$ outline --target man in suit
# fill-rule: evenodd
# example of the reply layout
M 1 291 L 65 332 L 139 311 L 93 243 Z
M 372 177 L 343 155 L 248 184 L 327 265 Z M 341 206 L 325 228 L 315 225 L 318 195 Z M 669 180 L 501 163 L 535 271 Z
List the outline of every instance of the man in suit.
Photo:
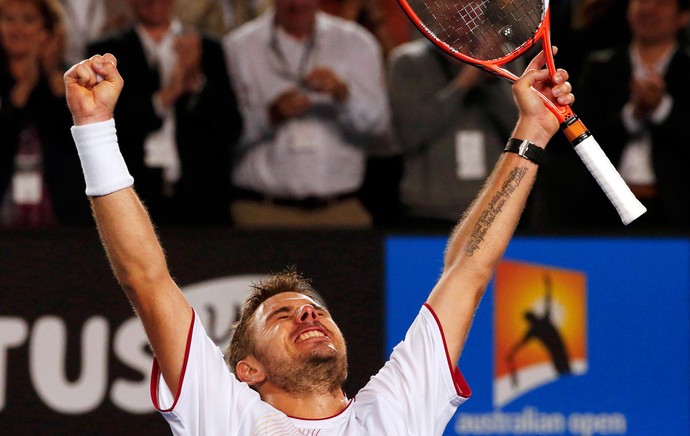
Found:
M 242 122 L 228 78 L 222 47 L 219 42 L 202 35 L 193 28 L 185 27 L 173 16 L 174 0 L 128 0 L 135 19 L 134 25 L 89 46 L 89 53 L 112 53 L 120 59 L 122 76 L 128 81 L 128 88 L 122 95 L 115 116 L 120 137 L 123 142 L 123 154 L 137 180 L 137 187 L 151 214 L 163 224 L 190 225 L 206 224 L 221 225 L 229 221 L 231 151 L 241 132 Z
M 627 11 L 627 17 L 632 36 L 630 44 L 595 53 L 588 60 L 583 71 L 578 111 L 623 177 L 648 210 L 636 226 L 653 230 L 663 229 L 690 230 L 690 191 L 684 186 L 685 164 L 690 158 L 690 141 L 687 137 L 687 123 L 690 118 L 690 83 L 686 80 L 690 68 L 690 52 L 679 43 L 679 35 L 687 26 L 690 16 L 690 0 L 630 0 Z M 595 200 L 605 201 L 600 193 L 596 192 Z M 605 213 L 614 222 L 614 213 Z

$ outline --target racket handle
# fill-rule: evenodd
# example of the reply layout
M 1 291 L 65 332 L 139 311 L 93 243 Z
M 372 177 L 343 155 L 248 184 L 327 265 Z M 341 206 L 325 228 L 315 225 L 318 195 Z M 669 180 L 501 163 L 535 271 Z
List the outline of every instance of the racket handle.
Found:
M 576 152 L 611 202 L 617 211 L 623 223 L 627 225 L 646 212 L 645 206 L 637 199 L 608 158 L 594 138 L 590 135 L 574 147 Z

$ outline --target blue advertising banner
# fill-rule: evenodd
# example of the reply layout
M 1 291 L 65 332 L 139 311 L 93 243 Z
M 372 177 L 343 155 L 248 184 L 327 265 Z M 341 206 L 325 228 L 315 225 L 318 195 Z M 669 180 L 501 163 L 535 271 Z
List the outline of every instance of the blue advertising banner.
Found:
M 472 398 L 458 409 L 444 435 L 536 434 L 545 435 L 686 435 L 690 430 L 690 241 L 677 239 L 638 239 L 516 238 L 510 245 L 479 307 L 459 365 L 473 392 Z M 441 273 L 446 238 L 394 237 L 387 240 L 386 348 L 389 352 L 402 338 Z

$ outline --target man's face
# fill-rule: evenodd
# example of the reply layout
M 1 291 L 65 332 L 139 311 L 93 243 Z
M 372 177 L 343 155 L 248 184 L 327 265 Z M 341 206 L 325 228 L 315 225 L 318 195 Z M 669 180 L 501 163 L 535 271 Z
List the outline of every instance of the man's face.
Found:
M 341 332 L 326 309 L 322 307 L 314 300 L 300 293 L 287 292 L 273 296 L 260 305 L 255 313 L 251 332 L 256 342 L 256 357 L 265 367 L 268 381 L 289 392 L 306 392 L 320 390 L 330 390 L 340 388 L 346 377 L 347 359 L 345 342 Z
M 280 26 L 289 33 L 301 36 L 311 33 L 319 6 L 319 0 L 275 0 L 275 16 L 276 24 Z
M 131 9 L 139 22 L 146 26 L 161 26 L 169 24 L 172 17 L 174 5 L 174 0 L 128 0 Z
M 633 36 L 639 41 L 651 43 L 675 40 L 677 32 L 687 25 L 688 19 L 688 13 L 679 10 L 678 0 L 630 0 L 628 7 L 627 14 L 628 19 Z

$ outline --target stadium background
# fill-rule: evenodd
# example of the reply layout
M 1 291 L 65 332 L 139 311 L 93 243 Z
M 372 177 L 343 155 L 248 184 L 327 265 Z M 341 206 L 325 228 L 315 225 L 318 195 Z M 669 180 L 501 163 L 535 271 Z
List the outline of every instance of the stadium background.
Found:
M 561 378 L 524 394 L 499 409 L 492 404 L 494 327 L 493 282 L 480 307 L 459 365 L 473 390 L 472 398 L 460 408 L 445 434 L 514 434 L 506 429 L 519 423 L 527 433 L 546 418 L 560 418 L 565 424 L 564 432 L 540 434 L 687 434 L 690 429 L 690 240 L 682 238 L 557 238 L 517 237 L 504 256 L 507 260 L 578 271 L 587 277 L 586 345 L 588 352 L 587 373 Z M 0 434 L 65 435 L 170 434 L 167 425 L 152 407 L 148 395 L 150 356 L 134 315 L 110 271 L 94 229 L 44 232 L 0 232 Z M 218 280 L 268 274 L 292 264 L 313 280 L 314 287 L 324 296 L 347 339 L 350 355 L 350 378 L 345 389 L 350 397 L 381 367 L 393 345 L 399 341 L 440 273 L 445 237 L 397 236 L 374 232 L 244 232 L 229 230 L 162 230 L 161 236 L 173 275 L 183 289 L 193 289 L 195 305 L 207 322 L 220 322 L 209 330 L 223 332 L 225 321 L 233 318 L 242 295 L 231 289 L 217 295 L 203 286 Z

